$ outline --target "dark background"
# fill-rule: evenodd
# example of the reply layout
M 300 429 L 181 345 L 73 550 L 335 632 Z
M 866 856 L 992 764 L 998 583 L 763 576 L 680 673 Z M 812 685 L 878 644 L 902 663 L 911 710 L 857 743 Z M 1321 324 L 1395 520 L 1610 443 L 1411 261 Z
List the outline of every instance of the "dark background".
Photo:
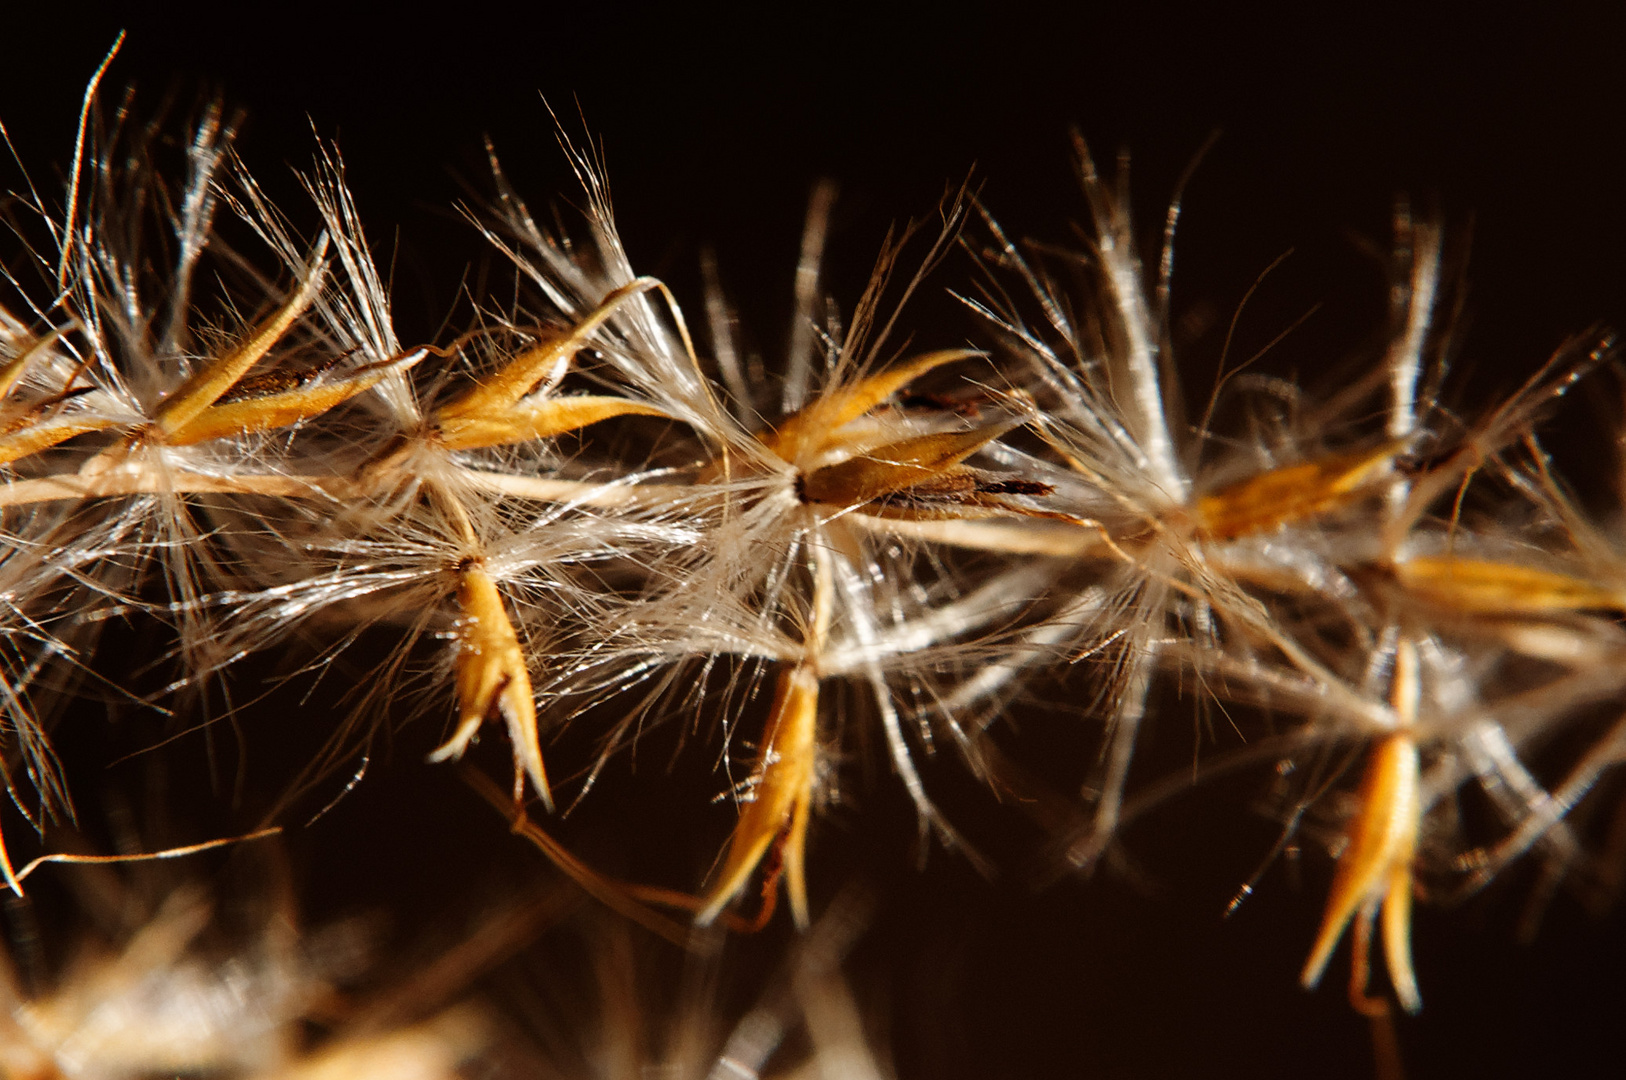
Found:
M 573 131 L 601 136 L 623 236 L 638 270 L 668 277 L 698 314 L 697 253 L 711 244 L 744 321 L 770 358 L 786 334 L 791 278 L 807 193 L 820 176 L 840 182 L 828 288 L 850 307 L 888 222 L 930 212 L 943 188 L 970 175 L 1013 233 L 1060 238 L 1079 210 L 1066 133 L 1077 124 L 1105 167 L 1118 149 L 1132 150 L 1140 230 L 1150 245 L 1177 177 L 1213 130 L 1223 133 L 1188 189 L 1175 284 L 1178 312 L 1220 330 L 1261 270 L 1290 247 L 1297 252 L 1266 284 L 1239 330 L 1238 354 L 1251 353 L 1315 302 L 1326 306 L 1270 360 L 1313 380 L 1381 324 L 1383 274 L 1356 241 L 1384 243 L 1397 194 L 1442 217 L 1458 249 L 1472 239 L 1455 392 L 1471 400 L 1523 376 L 1566 337 L 1599 322 L 1626 327 L 1626 224 L 1619 17 L 1590 10 L 1493 15 L 1477 6 L 1398 12 L 1360 4 L 1324 12 L 1124 15 L 1120 5 L 1075 5 L 1071 13 L 925 5 L 874 13 L 823 6 L 699 13 L 664 5 L 454 5 L 432 20 L 384 6 L 366 16 L 335 6 L 76 5 L 6 23 L 0 116 L 39 183 L 67 163 L 83 84 L 121 26 L 130 36 L 106 86 L 138 85 L 144 103 L 216 92 L 248 114 L 239 150 L 286 208 L 298 204 L 290 170 L 309 163 L 315 132 L 338 140 L 375 247 L 393 253 L 403 339 L 431 336 L 453 303 L 464 266 L 482 253 L 451 206 L 486 195 L 481 135 L 490 134 L 515 184 L 535 204 L 577 198 L 542 96 Z M 880 775 L 814 842 L 876 847 L 883 901 L 856 960 L 907 1076 L 1368 1076 L 1367 1028 L 1342 1002 L 1343 952 L 1315 996 L 1295 986 L 1328 879 L 1324 861 L 1311 860 L 1302 881 L 1275 871 L 1233 920 L 1219 915 L 1274 840 L 1274 825 L 1249 813 L 1247 785 L 1184 797 L 1129 837 L 1144 879 L 1099 878 L 1029 890 L 1030 850 L 991 886 L 939 850 L 917 874 L 901 839 L 867 823 L 909 818 L 895 784 Z M 1415 948 L 1427 1009 L 1400 1029 L 1415 1075 L 1598 1075 L 1618 1056 L 1626 940 L 1619 911 L 1599 923 L 1561 895 L 1532 947 L 1513 941 L 1527 879 L 1456 911 L 1419 913 Z M 529 857 L 478 833 L 482 810 L 441 810 L 470 798 L 446 772 L 419 766 L 416 741 L 294 848 L 313 905 L 456 905 L 449 882 L 476 880 L 483 862 Z M 638 785 L 654 834 L 680 834 L 671 805 L 705 801 L 677 780 Z M 922 345 L 954 344 L 972 327 L 953 307 L 928 298 L 916 320 Z M 1195 333 L 1183 361 L 1194 386 L 1205 390 L 1219 358 L 1218 333 Z M 727 828 L 709 817 L 696 847 L 715 850 Z M 359 856 L 345 830 L 376 830 Z M 963 280 L 963 266 L 947 267 L 938 284 Z

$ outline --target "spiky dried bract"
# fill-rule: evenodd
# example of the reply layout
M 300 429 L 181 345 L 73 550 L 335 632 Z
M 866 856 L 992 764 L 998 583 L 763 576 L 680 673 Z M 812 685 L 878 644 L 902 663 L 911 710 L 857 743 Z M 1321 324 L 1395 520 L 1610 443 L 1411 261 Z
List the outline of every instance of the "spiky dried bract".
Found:
M 749 798 L 733 834 L 725 861 L 696 921 L 708 926 L 745 888 L 772 845 L 778 845 L 795 921 L 804 929 L 809 922 L 803 856 L 816 772 L 819 682 L 813 671 L 800 665 L 781 672 Z
M 1418 555 L 1403 558 L 1392 567 L 1397 583 L 1411 597 L 1451 613 L 1472 615 L 1536 616 L 1569 612 L 1621 610 L 1626 607 L 1626 593 L 1617 587 L 1558 572 L 1511 563 L 1452 556 Z
M 1419 752 L 1414 733 L 1421 690 L 1416 646 L 1404 638 L 1395 645 L 1392 704 L 1399 729 L 1373 746 L 1356 798 L 1358 807 L 1339 860 L 1322 925 L 1301 976 L 1301 982 L 1312 989 L 1319 981 L 1333 950 L 1353 917 L 1370 924 L 1381 909 L 1385 952 L 1391 980 L 1401 1005 L 1412 1013 L 1422 1007 L 1410 956 L 1410 917 L 1414 859 L 1422 810 Z M 1367 988 L 1351 983 L 1352 999 L 1363 999 Z M 1364 958 L 1357 958 L 1356 970 L 1364 970 Z
M 1198 498 L 1195 506 L 1199 534 L 1205 539 L 1217 541 L 1233 540 L 1256 533 L 1273 532 L 1303 520 L 1325 514 L 1358 498 L 1363 490 L 1388 474 L 1402 445 L 1390 442 L 1373 450 L 1357 451 L 1275 468 Z
M 437 438 L 449 450 L 462 450 L 533 441 L 570 433 L 605 419 L 623 415 L 662 416 L 658 407 L 621 398 L 592 395 L 546 399 L 545 394 L 567 374 L 572 359 L 626 300 L 661 286 L 651 279 L 640 279 L 613 290 L 596 309 L 556 338 L 523 351 L 502 369 L 437 410 L 434 419 Z
M 341 378 L 324 378 L 322 373 L 312 374 L 276 372 L 251 385 L 240 379 L 228 400 L 219 400 L 176 431 L 164 436 L 166 444 L 179 446 L 291 427 L 313 419 L 378 385 L 392 370 L 408 368 L 423 358 L 423 350 L 368 366 Z
M 432 762 L 459 758 L 487 718 L 500 714 L 506 724 L 514 753 L 516 769 L 516 802 L 521 800 L 518 777 L 527 774 L 551 809 L 552 798 L 542 760 L 537 725 L 534 694 L 525 657 L 494 580 L 478 563 L 459 570 L 457 600 L 462 613 L 459 624 L 456 666 L 456 684 L 460 710 L 457 728 L 449 740 L 429 757 Z

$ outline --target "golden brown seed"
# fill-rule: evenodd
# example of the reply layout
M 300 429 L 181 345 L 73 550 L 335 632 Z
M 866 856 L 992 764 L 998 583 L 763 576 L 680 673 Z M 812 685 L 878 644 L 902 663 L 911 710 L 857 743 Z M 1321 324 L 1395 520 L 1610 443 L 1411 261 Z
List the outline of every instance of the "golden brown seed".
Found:
M 1592 610 L 1626 610 L 1626 591 L 1565 574 L 1508 563 L 1446 556 L 1417 556 L 1394 564 L 1393 576 L 1408 593 L 1431 604 L 1464 615 L 1537 615 Z
M 1335 456 L 1275 469 L 1197 499 L 1198 533 L 1207 540 L 1229 540 L 1278 528 L 1334 509 L 1358 496 L 1366 485 L 1386 472 L 1400 444 L 1390 442 L 1377 449 Z
M 1420 687 L 1415 647 L 1404 639 L 1397 650 L 1392 704 L 1402 726 L 1372 748 L 1358 794 L 1359 806 L 1347 832 L 1345 848 L 1340 855 L 1320 930 L 1301 974 L 1301 984 L 1311 989 L 1319 982 L 1332 953 L 1352 919 L 1373 920 L 1381 908 L 1383 942 L 1390 979 L 1401 1005 L 1410 1013 L 1422 1008 L 1410 954 L 1410 919 L 1412 896 L 1412 869 L 1422 812 L 1419 752 L 1412 730 L 1416 717 Z M 1357 957 L 1357 970 L 1363 970 L 1365 959 Z
M 753 799 L 746 804 L 731 837 L 727 859 L 716 884 L 707 893 L 696 922 L 708 926 L 742 892 L 774 843 L 778 843 L 795 924 L 805 929 L 809 921 L 804 868 L 805 835 L 811 806 L 817 756 L 817 710 L 820 683 L 807 665 L 799 665 L 780 674 L 767 733 L 753 779 Z
M 487 719 L 500 715 L 506 725 L 515 758 L 515 802 L 522 798 L 524 778 L 527 774 L 550 811 L 552 800 L 540 750 L 534 696 L 525 657 L 495 581 L 477 562 L 459 569 L 458 605 L 462 614 L 456 661 L 456 683 L 460 721 L 451 738 L 430 756 L 432 762 L 459 758 Z

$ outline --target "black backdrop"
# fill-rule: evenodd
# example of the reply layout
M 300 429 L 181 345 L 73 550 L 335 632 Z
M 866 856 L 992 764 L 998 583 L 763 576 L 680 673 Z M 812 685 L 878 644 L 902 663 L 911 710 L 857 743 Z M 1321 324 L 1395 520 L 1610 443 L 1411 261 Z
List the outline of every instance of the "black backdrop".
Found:
M 693 12 L 670 6 L 540 4 L 506 10 L 468 3 L 429 15 L 323 6 L 77 5 L 1 19 L 0 116 L 38 179 L 67 161 L 83 83 L 121 26 L 130 36 L 108 85 L 137 84 L 146 102 L 216 91 L 248 113 L 241 153 L 285 206 L 296 203 L 290 169 L 310 161 L 314 131 L 339 141 L 374 244 L 393 253 L 404 340 L 433 335 L 479 245 L 450 206 L 485 192 L 481 136 L 489 133 L 518 187 L 536 202 L 575 193 L 541 96 L 578 131 L 577 108 L 603 143 L 623 235 L 639 270 L 664 275 L 697 308 L 697 252 L 714 245 L 730 292 L 768 355 L 784 337 L 799 229 L 810 184 L 827 175 L 841 184 L 828 286 L 850 305 L 888 222 L 929 211 L 944 186 L 971 173 L 1013 232 L 1059 237 L 1078 209 L 1066 131 L 1077 124 L 1102 156 L 1132 150 L 1137 207 L 1148 241 L 1176 178 L 1212 130 L 1223 132 L 1188 191 L 1176 282 L 1178 306 L 1228 316 L 1263 267 L 1291 246 L 1298 252 L 1262 291 L 1250 330 L 1258 346 L 1318 300 L 1326 311 L 1273 358 L 1287 370 L 1313 374 L 1381 313 L 1381 281 L 1347 237 L 1384 241 L 1393 198 L 1403 191 L 1473 241 L 1459 392 L 1473 398 L 1524 375 L 1567 335 L 1600 321 L 1626 327 L 1626 224 L 1619 17 L 1584 12 L 1384 11 L 1362 4 L 1334 11 L 1183 13 L 904 6 L 881 13 L 820 7 Z M 856 964 L 908 1076 L 1368 1075 L 1367 1029 L 1332 986 L 1305 996 L 1294 981 L 1318 914 L 1327 868 L 1313 860 L 1303 881 L 1275 872 L 1234 919 L 1221 921 L 1224 904 L 1271 844 L 1275 827 L 1248 814 L 1246 785 L 1182 799 L 1130 837 L 1141 875 L 1028 888 L 1028 851 L 993 885 L 938 850 L 919 873 L 907 857 L 908 809 L 881 775 L 814 842 L 876 849 L 883 900 Z M 1619 911 L 1598 923 L 1560 896 L 1532 947 L 1513 941 L 1524 878 L 1458 911 L 1419 914 L 1416 949 L 1427 1009 L 1401 1030 L 1416 1075 L 1598 1074 L 1618 1053 L 1626 936 Z M 445 772 L 418 764 L 424 734 L 384 764 L 342 808 L 292 842 L 300 881 L 318 909 L 390 905 L 402 928 L 459 905 L 452 882 L 476 880 L 494 860 L 526 860 Z M 627 826 L 714 850 L 727 825 L 671 808 L 704 805 L 696 774 L 664 779 L 651 768 L 623 790 Z M 964 316 L 926 300 L 921 344 L 953 344 L 969 331 Z M 1193 385 L 1206 389 L 1219 353 L 1212 335 L 1194 342 L 1185 359 Z M 570 826 L 584 847 L 616 826 L 608 810 Z M 249 726 L 249 750 L 275 761 L 277 730 Z M 905 821 L 894 837 L 870 820 Z

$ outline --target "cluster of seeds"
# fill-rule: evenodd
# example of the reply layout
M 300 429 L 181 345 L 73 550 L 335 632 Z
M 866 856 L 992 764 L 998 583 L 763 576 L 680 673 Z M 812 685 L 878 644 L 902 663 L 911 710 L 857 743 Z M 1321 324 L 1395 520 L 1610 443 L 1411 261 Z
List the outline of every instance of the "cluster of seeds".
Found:
M 99 629 L 135 612 L 173 630 L 172 691 L 223 681 L 240 658 L 297 644 L 330 661 L 376 627 L 397 643 L 296 790 L 349 773 L 381 725 L 451 703 L 439 760 L 459 759 L 487 724 L 501 724 L 513 754 L 512 819 L 547 847 L 529 806 L 554 809 L 547 748 L 558 731 L 595 723 L 596 763 L 570 762 L 574 798 L 588 797 L 600 767 L 654 721 L 677 716 L 720 756 L 739 817 L 715 870 L 687 896 L 616 885 L 556 849 L 558 864 L 614 903 L 687 905 L 698 924 L 765 922 L 782 886 L 798 927 L 814 918 L 805 866 L 810 823 L 848 745 L 883 745 L 927 832 L 980 860 L 934 803 L 918 758 L 952 752 L 989 780 L 1020 765 L 1020 738 L 995 751 L 988 732 L 1029 685 L 1069 665 L 1091 688 L 1100 755 L 1076 763 L 1082 794 L 1057 850 L 1065 867 L 1092 867 L 1151 796 L 1129 782 L 1162 683 L 1183 686 L 1258 725 L 1246 758 L 1294 760 L 1307 780 L 1283 818 L 1322 817 L 1340 837 L 1324 918 L 1300 977 L 1313 987 L 1353 926 L 1353 1000 L 1370 1010 L 1366 955 L 1376 926 L 1395 1000 L 1420 1008 L 1409 943 L 1412 898 L 1471 892 L 1522 855 L 1539 857 L 1549 879 L 1600 888 L 1613 879 L 1576 811 L 1626 750 L 1626 554 L 1557 477 L 1539 436 L 1567 389 L 1613 363 L 1601 334 L 1568 341 L 1501 404 L 1464 419 L 1440 404 L 1445 347 L 1439 230 L 1398 215 L 1388 347 L 1369 373 L 1320 398 L 1275 380 L 1223 380 L 1198 423 L 1189 423 L 1167 324 L 1174 212 L 1153 272 L 1138 257 L 1126 203 L 1077 147 L 1087 214 L 1078 251 L 1013 242 L 972 196 L 946 199 L 935 236 L 900 229 L 848 319 L 821 296 L 818 269 L 830 195 L 816 194 L 796 286 L 798 331 L 777 373 L 746 357 L 722 294 L 709 296 L 704 351 L 666 286 L 629 266 L 595 160 L 566 146 L 586 192 L 585 237 L 546 232 L 494 165 L 498 198 L 474 223 L 515 271 L 512 297 L 476 297 L 471 326 L 449 342 L 405 347 L 336 154 L 325 151 L 305 185 L 323 225 L 303 238 L 233 158 L 229 125 L 211 111 L 192 129 L 184 181 L 171 186 L 149 160 L 154 143 L 121 112 L 93 136 L 59 206 L 29 185 L 7 208 L 20 245 L 0 319 L 5 775 L 13 799 L 42 829 L 73 805 L 50 739 L 51 713 L 85 681 Z M 982 339 L 957 350 L 909 353 L 905 301 L 948 256 L 969 257 Z M 271 252 L 276 268 L 260 267 L 218 238 L 222 214 Z

